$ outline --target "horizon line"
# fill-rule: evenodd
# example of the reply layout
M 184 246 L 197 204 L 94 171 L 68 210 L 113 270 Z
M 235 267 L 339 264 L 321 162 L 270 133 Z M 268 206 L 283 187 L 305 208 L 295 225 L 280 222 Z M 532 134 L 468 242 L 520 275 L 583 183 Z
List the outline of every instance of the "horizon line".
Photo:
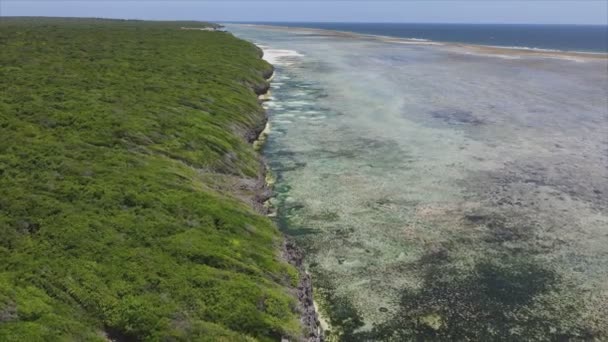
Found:
M 298 20 L 294 21 L 264 20 L 224 20 L 202 19 L 151 19 L 116 17 L 75 16 L 53 16 L 19 15 L 0 15 L 0 18 L 62 18 L 85 19 L 127 20 L 149 21 L 198 22 L 225 23 L 233 23 L 238 24 L 242 23 L 249 24 L 253 24 L 257 23 L 270 24 L 274 23 L 279 24 L 423 24 L 456 25 L 509 25 L 514 26 L 518 25 L 555 26 L 593 26 L 608 27 L 608 23 L 594 24 L 568 23 L 530 23 L 526 22 L 516 23 L 494 22 L 449 22 L 409 21 L 398 22 L 394 21 L 306 21 Z

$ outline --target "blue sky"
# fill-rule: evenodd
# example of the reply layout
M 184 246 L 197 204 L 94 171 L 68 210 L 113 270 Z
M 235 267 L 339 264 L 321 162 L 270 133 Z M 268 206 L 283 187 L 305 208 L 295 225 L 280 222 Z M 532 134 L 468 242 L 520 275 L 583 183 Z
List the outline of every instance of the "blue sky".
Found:
M 470 1 L 449 0 L 353 1 L 297 1 L 293 0 L 275 1 L 146 1 L 74 0 L 64 1 L 41 0 L 37 1 L 17 0 L 0 0 L 0 16 L 71 16 L 171 20 L 250 21 L 305 21 L 356 22 L 431 22 L 476 23 L 597 24 L 608 25 L 608 0 L 580 0 L 576 1 L 536 0 L 523 1 L 513 0 L 484 0 Z

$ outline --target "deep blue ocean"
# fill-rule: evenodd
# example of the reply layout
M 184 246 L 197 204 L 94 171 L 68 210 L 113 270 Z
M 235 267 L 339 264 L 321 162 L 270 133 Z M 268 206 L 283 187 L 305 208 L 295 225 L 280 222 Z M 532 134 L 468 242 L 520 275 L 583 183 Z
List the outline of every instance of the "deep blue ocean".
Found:
M 357 33 L 429 40 L 433 41 L 463 43 L 498 46 L 573 51 L 602 52 L 608 52 L 608 26 L 566 25 L 518 25 L 496 24 L 432 24 L 410 23 L 310 23 L 264 22 L 259 24 L 314 28 L 353 32 Z

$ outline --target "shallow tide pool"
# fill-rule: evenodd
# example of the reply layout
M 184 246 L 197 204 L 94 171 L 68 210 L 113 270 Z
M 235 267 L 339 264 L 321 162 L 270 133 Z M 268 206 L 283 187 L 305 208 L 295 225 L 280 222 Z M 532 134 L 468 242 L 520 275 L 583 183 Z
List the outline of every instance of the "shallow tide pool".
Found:
M 264 153 L 276 181 L 272 203 L 277 209 L 279 226 L 305 249 L 322 316 L 330 323 L 328 338 L 347 341 L 366 340 L 594 340 L 608 340 L 608 63 L 606 59 L 520 56 L 516 53 L 484 54 L 461 47 L 338 35 L 311 30 L 228 25 L 230 31 L 263 47 L 268 60 L 277 67 L 271 86 L 271 101 L 265 102 L 271 127 Z

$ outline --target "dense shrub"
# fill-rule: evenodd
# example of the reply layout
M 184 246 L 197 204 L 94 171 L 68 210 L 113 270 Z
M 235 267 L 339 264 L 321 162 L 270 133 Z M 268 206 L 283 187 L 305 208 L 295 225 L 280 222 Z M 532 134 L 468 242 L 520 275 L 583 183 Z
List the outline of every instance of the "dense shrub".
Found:
M 293 269 L 277 259 L 278 232 L 268 219 L 253 212 L 228 189 L 230 180 L 257 177 L 260 161 L 242 135 L 260 123 L 264 115 L 251 88 L 264 82 L 261 76 L 270 66 L 260 59 L 258 48 L 227 33 L 179 29 L 183 26 L 203 26 L 196 23 L 24 18 L 1 18 L 0 33 L 0 341 L 103 340 L 108 336 L 144 340 L 271 340 L 300 333 L 292 297 L 287 292 Z

